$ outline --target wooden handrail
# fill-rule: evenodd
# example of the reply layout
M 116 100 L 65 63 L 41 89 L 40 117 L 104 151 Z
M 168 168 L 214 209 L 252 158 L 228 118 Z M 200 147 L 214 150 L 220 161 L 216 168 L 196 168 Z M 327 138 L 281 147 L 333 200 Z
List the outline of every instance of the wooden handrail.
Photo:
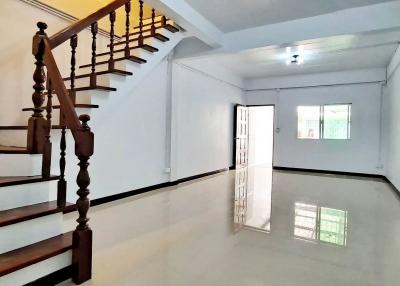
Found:
M 74 35 L 85 29 L 95 22 L 103 18 L 113 11 L 119 8 L 124 5 L 131 0 L 115 0 L 106 6 L 97 11 L 83 19 L 77 22 L 62 30 L 50 38 L 50 44 L 51 50 L 68 40 Z
M 62 107 L 65 121 L 67 127 L 71 129 L 73 134 L 75 133 L 74 131 L 81 127 L 81 125 L 77 115 L 75 109 L 68 92 L 65 86 L 64 82 L 53 55 L 51 51 L 50 43 L 48 38 L 43 39 L 44 43 L 44 61 L 48 71 L 48 76 L 50 77 L 52 84 L 54 90 Z

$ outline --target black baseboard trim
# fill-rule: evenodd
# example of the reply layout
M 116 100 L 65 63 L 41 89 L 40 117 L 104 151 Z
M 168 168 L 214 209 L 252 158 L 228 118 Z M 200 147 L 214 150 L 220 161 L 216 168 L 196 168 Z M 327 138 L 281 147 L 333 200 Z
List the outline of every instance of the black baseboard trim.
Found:
M 25 286 L 33 286 L 56 285 L 71 278 L 72 276 L 72 266 L 68 266 L 66 267 L 61 269 L 57 271 L 47 275 L 34 281 L 24 285 Z
M 176 185 L 187 182 L 194 180 L 199 179 L 204 177 L 213 175 L 228 171 L 230 169 L 228 168 L 223 168 L 225 169 L 221 169 L 205 173 L 192 176 L 184 178 L 172 182 L 171 181 L 172 185 Z
M 226 168 L 213 171 L 192 176 L 184 178 L 174 181 L 162 183 L 126 192 L 120 193 L 113 195 L 101 198 L 91 200 L 91 206 L 96 206 L 107 203 L 126 198 L 145 193 L 159 189 L 173 186 L 205 177 L 217 174 L 228 171 L 230 168 Z M 63 214 L 72 212 L 76 210 L 76 205 L 72 205 L 65 208 Z
M 313 169 L 296 168 L 290 167 L 273 166 L 273 169 L 276 170 L 290 171 L 299 172 L 308 172 L 324 174 L 330 174 L 339 175 L 352 176 L 363 177 L 374 178 L 385 179 L 386 177 L 382 175 L 377 174 L 359 173 L 352 172 L 334 171 L 327 170 Z
M 395 185 L 385 176 L 384 177 L 385 182 L 389 184 L 393 191 L 395 193 L 399 200 L 400 200 L 400 193 L 399 189 L 397 189 Z
M 386 176 L 382 175 L 375 174 L 357 173 L 350 172 L 332 171 L 325 170 L 311 169 L 296 168 L 288 167 L 274 166 L 273 169 L 276 170 L 288 171 L 301 172 L 309 172 L 323 174 L 330 174 L 339 175 L 352 176 L 370 178 L 381 179 L 388 183 L 395 194 L 398 198 L 400 201 L 400 192 L 396 187 Z
M 165 183 L 158 184 L 129 191 L 101 198 L 99 198 L 91 200 L 91 206 L 97 206 L 106 203 L 122 199 L 141 194 L 158 189 L 173 186 L 171 185 L 174 185 L 169 182 L 165 182 Z

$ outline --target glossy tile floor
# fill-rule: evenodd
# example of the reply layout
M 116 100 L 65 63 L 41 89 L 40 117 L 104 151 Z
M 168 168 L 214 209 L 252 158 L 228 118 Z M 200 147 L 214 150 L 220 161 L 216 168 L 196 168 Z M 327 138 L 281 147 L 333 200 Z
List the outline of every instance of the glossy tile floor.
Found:
M 83 285 L 194 286 L 200 285 L 225 286 L 258 286 L 262 285 L 285 286 L 368 286 L 392 286 L 400 284 L 400 201 L 390 186 L 380 180 L 276 171 L 263 167 L 258 167 L 247 170 L 233 171 L 192 182 L 92 208 L 90 222 L 95 234 L 94 243 L 94 264 L 93 279 Z M 69 214 L 66 218 L 66 230 L 73 226 L 76 214 Z M 71 285 L 70 281 L 61 285 Z

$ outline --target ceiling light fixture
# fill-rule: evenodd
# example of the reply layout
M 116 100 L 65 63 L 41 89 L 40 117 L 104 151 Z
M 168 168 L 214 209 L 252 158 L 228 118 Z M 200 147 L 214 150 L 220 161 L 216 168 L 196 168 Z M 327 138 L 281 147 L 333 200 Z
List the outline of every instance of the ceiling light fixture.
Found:
M 296 53 L 292 53 L 292 49 L 293 50 L 291 47 L 287 47 L 286 50 L 286 51 L 288 58 L 286 61 L 286 64 L 289 65 L 293 64 L 300 65 L 304 63 L 303 52 L 304 54 L 304 47 L 305 46 L 301 45 L 297 47 L 297 51 L 293 51 Z
M 291 56 L 291 58 L 286 61 L 287 66 L 288 65 L 292 64 L 296 64 L 299 65 L 304 63 L 304 61 L 300 54 L 295 54 Z

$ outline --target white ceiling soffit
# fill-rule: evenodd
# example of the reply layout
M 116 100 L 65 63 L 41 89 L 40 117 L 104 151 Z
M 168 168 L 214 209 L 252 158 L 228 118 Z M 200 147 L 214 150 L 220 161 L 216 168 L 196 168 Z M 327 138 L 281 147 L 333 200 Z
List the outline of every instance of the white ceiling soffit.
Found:
M 175 21 L 180 25 L 186 29 L 192 35 L 196 37 L 201 40 L 208 45 L 213 48 L 221 47 L 221 41 L 223 33 L 210 22 L 183 0 L 147 0 L 146 3 L 150 5 L 165 15 L 166 15 Z
M 187 58 L 199 58 L 221 53 L 233 53 L 275 45 L 281 46 L 309 39 L 313 39 L 329 37 L 340 35 L 358 34 L 373 31 L 377 31 L 400 28 L 400 1 L 396 1 L 373 5 L 343 10 L 334 13 L 269 25 L 224 34 L 222 40 L 222 47 L 215 49 L 207 47 L 195 48 L 195 42 L 191 43 L 188 40 L 185 45 L 181 45 L 176 51 L 176 58 L 182 59 Z
M 244 78 L 252 78 L 323 72 L 371 68 L 383 68 L 387 66 L 397 47 L 400 40 L 400 29 L 396 30 L 391 30 L 365 33 L 357 35 L 347 35 L 323 38 L 296 42 L 295 44 L 291 45 L 272 46 L 231 54 L 223 54 L 211 56 L 215 61 L 236 73 Z M 299 49 L 304 61 L 302 65 L 288 64 L 286 62 L 291 55 L 299 53 Z
M 300 41 L 307 39 L 312 39 L 339 35 L 356 34 L 372 31 L 383 30 L 400 27 L 400 1 L 394 1 L 381 4 L 362 7 L 344 10 L 333 13 L 276 24 L 268 25 L 225 34 L 223 41 L 223 48 L 219 51 L 232 52 L 240 51 L 273 45 L 278 45 Z
M 229 32 L 241 30 L 259 26 L 267 25 L 321 15 L 335 12 L 346 9 L 388 2 L 394 0 L 245 0 L 221 0 L 215 1 L 193 0 L 186 0 L 191 6 L 211 22 L 218 28 L 224 32 Z

